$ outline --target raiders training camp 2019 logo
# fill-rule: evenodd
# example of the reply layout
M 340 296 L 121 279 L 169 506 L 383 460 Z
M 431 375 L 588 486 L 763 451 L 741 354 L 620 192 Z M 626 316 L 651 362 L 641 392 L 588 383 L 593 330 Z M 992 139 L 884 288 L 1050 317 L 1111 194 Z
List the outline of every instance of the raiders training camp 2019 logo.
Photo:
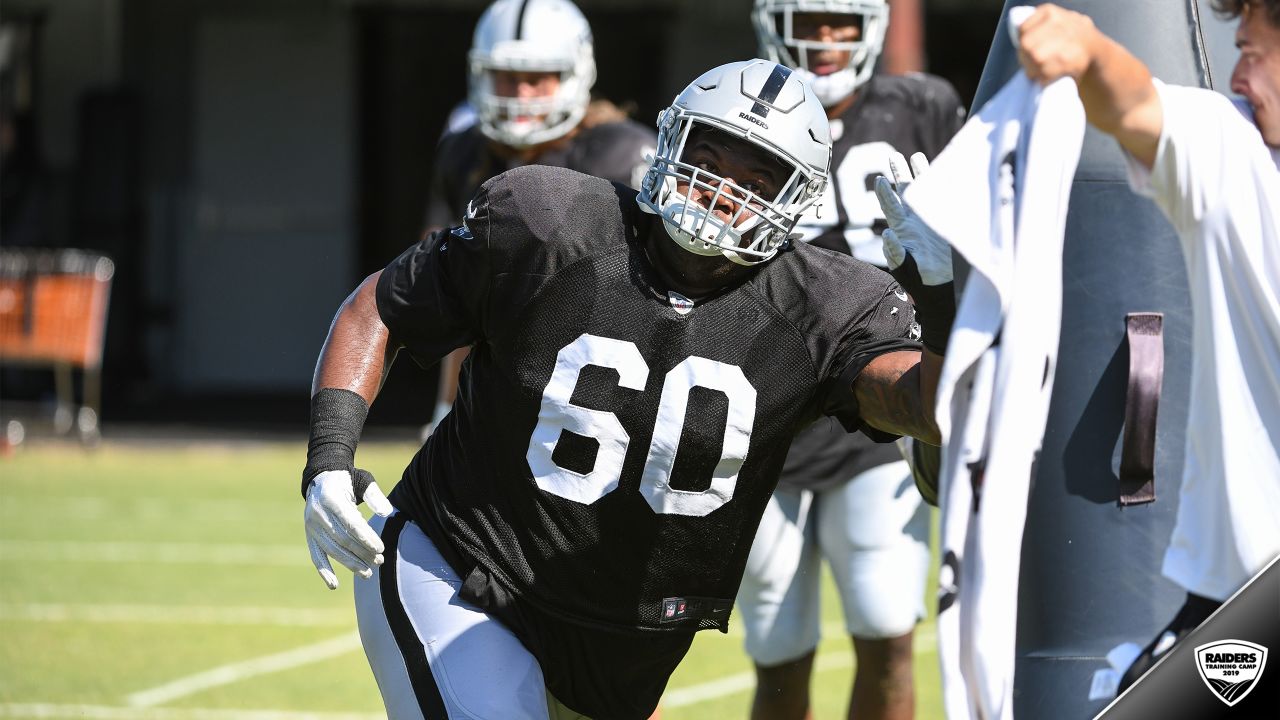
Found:
M 1267 648 L 1253 643 L 1234 639 L 1218 641 L 1198 646 L 1195 650 L 1195 659 L 1200 676 L 1217 697 L 1229 706 L 1233 706 L 1242 700 L 1255 687 L 1255 682 L 1266 666 Z

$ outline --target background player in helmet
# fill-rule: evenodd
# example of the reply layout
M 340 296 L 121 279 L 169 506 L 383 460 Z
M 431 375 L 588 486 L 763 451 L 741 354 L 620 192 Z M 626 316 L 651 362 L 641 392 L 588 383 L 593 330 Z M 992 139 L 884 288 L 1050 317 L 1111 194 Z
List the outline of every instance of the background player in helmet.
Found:
M 475 123 L 454 119 L 467 114 L 455 111 L 450 119 L 450 128 L 441 139 L 432 175 L 426 225 L 430 232 L 461 221 L 467 204 L 484 181 L 510 168 L 531 164 L 565 167 L 637 188 L 648 166 L 646 158 L 657 144 L 653 131 L 631 120 L 608 101 L 591 102 L 590 91 L 596 77 L 591 29 L 578 8 L 570 0 L 499 0 L 488 7 L 477 22 L 469 58 L 468 104 L 474 113 Z M 442 360 L 434 425 L 453 404 L 459 368 L 466 355 L 465 347 Z
M 823 192 L 831 152 L 826 117 L 811 89 L 782 65 L 756 60 L 721 66 L 698 77 L 660 117 L 658 151 L 640 193 L 569 170 L 536 166 L 514 169 L 487 182 L 470 204 L 464 225 L 426 237 L 360 286 L 339 310 L 321 354 L 313 383 L 312 432 L 303 479 L 308 540 L 316 567 L 329 587 L 337 586 L 329 556 L 371 580 L 355 582 L 356 607 L 364 645 L 391 716 L 546 717 L 548 704 L 596 717 L 646 717 L 698 629 L 724 629 L 754 534 L 794 434 L 822 414 L 884 441 L 906 433 L 937 443 L 931 399 L 942 357 L 920 349 L 913 308 L 892 277 L 845 255 L 787 241 L 799 217 Z M 401 347 L 422 364 L 470 342 L 475 346 L 454 410 L 414 457 L 388 503 L 366 473 L 354 469 L 354 451 L 365 415 L 390 361 Z M 355 506 L 361 496 L 380 514 L 399 511 L 369 528 Z
M 590 91 L 597 77 L 591 31 L 585 17 L 570 0 L 499 0 L 488 7 L 477 22 L 469 55 L 468 102 L 475 114 L 475 123 L 444 133 L 433 172 L 426 223 L 431 230 L 457 224 L 474 193 L 485 180 L 511 168 L 529 164 L 557 165 L 636 187 L 648 166 L 644 156 L 653 150 L 656 140 L 651 129 L 625 118 L 620 111 L 591 106 Z
M 823 418 L 796 437 L 757 535 L 737 599 L 746 634 L 745 646 L 756 665 L 757 681 L 752 718 L 805 718 L 809 703 L 809 682 L 819 637 L 821 561 L 826 557 L 836 580 L 857 659 L 848 715 L 860 718 L 905 718 L 913 716 L 912 632 L 922 616 L 929 554 L 927 507 L 911 486 L 908 467 L 894 446 L 874 443 Z M 853 0 L 820 2 L 757 0 L 751 16 L 763 55 L 790 67 L 810 81 L 830 120 L 833 143 L 832 177 L 819 205 L 804 214 L 797 229 L 807 241 L 882 266 L 886 262 L 878 233 L 885 219 L 871 187 L 875 176 L 892 176 L 888 163 L 893 154 L 936 156 L 963 122 L 963 110 L 955 91 L 944 79 L 922 74 L 892 76 L 873 74 L 890 18 L 886 0 Z

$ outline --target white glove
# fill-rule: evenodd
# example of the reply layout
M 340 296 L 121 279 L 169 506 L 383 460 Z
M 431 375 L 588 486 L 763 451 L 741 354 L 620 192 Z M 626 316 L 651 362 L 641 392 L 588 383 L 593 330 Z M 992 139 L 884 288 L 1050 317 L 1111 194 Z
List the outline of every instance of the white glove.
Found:
M 900 153 L 894 152 L 889 160 L 894 182 L 883 176 L 876 178 L 875 192 L 888 224 L 882 235 L 883 251 L 891 271 L 897 270 L 910 254 L 915 260 L 921 280 L 927 286 L 941 285 L 953 281 L 950 245 L 926 225 L 901 197 L 907 186 L 929 168 L 929 163 L 923 153 L 913 154 L 909 169 L 906 158 Z
M 304 518 L 307 541 L 312 561 L 325 584 L 332 590 L 338 587 L 338 579 L 329 561 L 330 556 L 355 573 L 367 579 L 372 576 L 372 566 L 382 564 L 384 546 L 379 536 L 365 520 L 358 509 L 352 474 L 344 470 L 322 472 L 314 477 L 307 491 Z M 388 516 L 394 508 L 370 476 L 362 498 L 377 515 Z M 355 470 L 367 477 L 367 471 Z

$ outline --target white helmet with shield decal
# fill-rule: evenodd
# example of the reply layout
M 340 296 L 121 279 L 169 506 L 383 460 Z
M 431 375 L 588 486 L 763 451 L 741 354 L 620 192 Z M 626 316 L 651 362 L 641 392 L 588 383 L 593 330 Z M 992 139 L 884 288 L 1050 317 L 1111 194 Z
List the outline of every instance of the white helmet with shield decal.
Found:
M 577 126 L 585 114 L 596 75 L 591 29 L 581 11 L 569 0 L 497 0 L 485 10 L 477 24 L 469 56 L 469 101 L 476 110 L 482 132 L 489 138 L 511 147 L 522 148 L 558 139 Z M 559 73 L 559 83 L 555 92 L 547 96 L 524 98 L 498 94 L 495 82 L 496 72 Z
M 704 73 L 675 98 L 671 106 L 659 113 L 657 155 L 644 179 L 637 200 L 643 210 L 660 216 L 670 237 L 682 247 L 698 255 L 722 255 L 739 264 L 749 265 L 772 258 L 790 235 L 803 212 L 819 199 L 828 180 L 831 151 L 830 131 L 825 113 L 813 90 L 787 67 L 764 59 L 729 63 Z M 684 161 L 685 146 L 694 128 L 712 129 L 749 143 L 781 162 L 787 174 L 771 197 L 764 197 L 719 175 Z M 735 209 L 728 223 L 711 211 L 722 197 L 731 199 Z M 697 187 L 702 195 L 715 193 L 707 208 L 690 200 L 690 187 Z
M 889 18 L 889 4 L 887 0 L 755 0 L 752 20 L 762 54 L 773 61 L 788 65 L 812 83 L 816 94 L 825 106 L 832 106 L 849 96 L 869 79 L 883 49 Z M 849 23 L 860 28 L 855 41 L 831 42 L 796 37 L 796 15 L 801 13 L 834 13 L 849 16 Z M 849 53 L 848 64 L 832 73 L 817 75 L 810 66 L 810 52 L 833 51 Z

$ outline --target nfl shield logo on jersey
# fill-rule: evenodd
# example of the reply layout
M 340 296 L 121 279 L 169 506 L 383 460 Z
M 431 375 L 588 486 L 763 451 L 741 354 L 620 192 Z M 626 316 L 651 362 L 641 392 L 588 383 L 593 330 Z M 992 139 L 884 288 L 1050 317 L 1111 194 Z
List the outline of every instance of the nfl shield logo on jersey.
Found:
M 1263 646 L 1240 640 L 1223 640 L 1198 646 L 1195 650 L 1195 659 L 1200 676 L 1213 693 L 1228 706 L 1234 706 L 1250 693 L 1265 667 L 1268 649 Z
M 685 618 L 688 614 L 689 609 L 687 600 L 683 598 L 667 598 L 663 600 L 662 622 L 681 620 Z

